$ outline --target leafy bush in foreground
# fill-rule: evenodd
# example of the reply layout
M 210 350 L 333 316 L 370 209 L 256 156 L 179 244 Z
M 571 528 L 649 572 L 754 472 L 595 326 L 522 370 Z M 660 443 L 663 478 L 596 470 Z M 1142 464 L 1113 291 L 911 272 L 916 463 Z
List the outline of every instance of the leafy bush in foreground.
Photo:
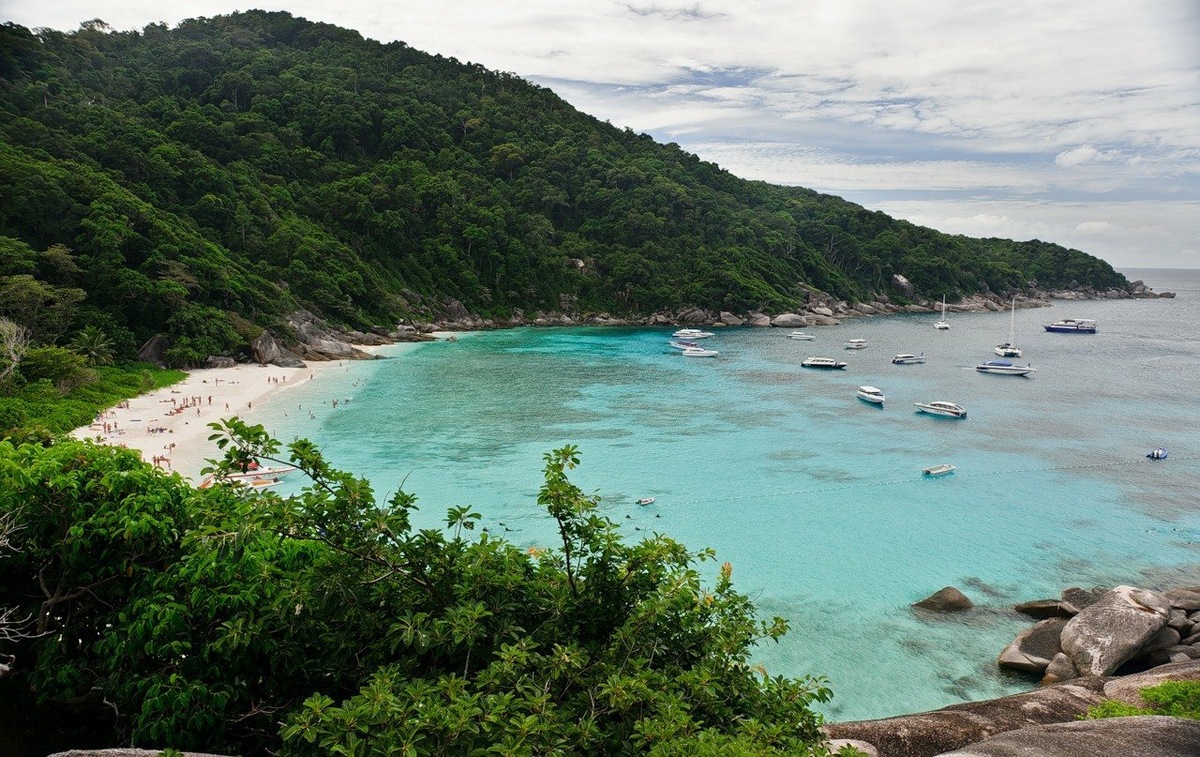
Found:
M 122 451 L 65 440 L 49 448 L 0 443 L 0 509 L 20 525 L 12 554 L 0 561 L 0 606 L 33 616 L 37 637 L 2 643 L 43 701 L 100 698 L 118 713 L 113 743 L 250 753 L 314 754 L 822 754 L 818 717 L 808 707 L 831 696 L 821 679 L 772 678 L 749 662 L 753 644 L 785 633 L 784 620 L 759 621 L 749 600 L 733 589 L 728 564 L 709 587 L 696 569 L 712 552 L 693 553 L 659 535 L 630 546 L 567 476 L 580 460 L 570 445 L 545 456 L 545 482 L 537 498 L 557 523 L 562 542 L 553 549 L 526 551 L 474 529 L 479 516 L 466 507 L 449 511 L 446 530 L 412 530 L 408 519 L 416 498 L 401 491 L 381 507 L 368 482 L 330 468 L 307 440 L 290 444 L 290 458 L 312 481 L 299 496 L 253 494 L 222 485 L 199 491 Z M 278 455 L 279 442 L 233 418 L 213 435 L 226 454 L 217 473 Z

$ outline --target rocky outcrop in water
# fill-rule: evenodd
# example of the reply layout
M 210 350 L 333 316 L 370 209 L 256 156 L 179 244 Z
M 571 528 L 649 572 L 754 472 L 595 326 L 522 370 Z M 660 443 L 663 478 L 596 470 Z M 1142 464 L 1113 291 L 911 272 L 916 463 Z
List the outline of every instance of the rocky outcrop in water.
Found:
M 1120 586 L 1108 591 L 1072 588 L 1064 591 L 1060 600 L 1047 599 L 1018 605 L 1017 611 L 1033 610 L 1032 617 L 1050 617 L 1021 633 L 998 657 L 1000 667 L 1040 676 L 1044 683 L 1055 683 L 1075 678 L 1145 670 L 1163 664 L 1200 659 L 1200 587 L 1183 587 L 1160 593 L 1128 586 Z

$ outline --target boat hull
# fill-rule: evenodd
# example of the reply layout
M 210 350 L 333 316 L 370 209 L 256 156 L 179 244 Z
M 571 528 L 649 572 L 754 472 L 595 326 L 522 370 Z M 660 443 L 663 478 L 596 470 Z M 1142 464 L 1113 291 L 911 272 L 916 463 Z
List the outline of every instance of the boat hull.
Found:
M 948 464 L 940 464 L 924 468 L 922 472 L 924 476 L 935 477 L 947 475 L 953 473 L 955 470 L 955 466 Z
M 838 369 L 846 369 L 848 364 L 841 361 L 835 361 L 831 359 L 820 359 L 810 358 L 802 362 L 801 366 L 807 368 L 833 370 Z
M 959 419 L 964 419 L 968 416 L 965 409 L 957 406 L 948 406 L 918 403 L 914 403 L 920 412 L 940 417 L 945 417 Z

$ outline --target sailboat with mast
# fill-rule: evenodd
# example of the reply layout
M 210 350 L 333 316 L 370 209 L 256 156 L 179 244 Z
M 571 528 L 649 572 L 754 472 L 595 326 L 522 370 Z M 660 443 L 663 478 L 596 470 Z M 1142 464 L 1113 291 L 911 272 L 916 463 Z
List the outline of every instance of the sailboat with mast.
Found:
M 935 324 L 934 328 L 940 330 L 948 330 L 950 326 L 945 317 L 946 306 L 945 295 L 943 295 L 941 306 L 941 319 Z
M 1010 314 L 1010 329 L 1008 341 L 995 347 L 993 352 L 1002 357 L 1021 357 L 1022 352 L 1014 343 L 1015 315 L 1015 295 L 1012 300 L 1012 304 Z

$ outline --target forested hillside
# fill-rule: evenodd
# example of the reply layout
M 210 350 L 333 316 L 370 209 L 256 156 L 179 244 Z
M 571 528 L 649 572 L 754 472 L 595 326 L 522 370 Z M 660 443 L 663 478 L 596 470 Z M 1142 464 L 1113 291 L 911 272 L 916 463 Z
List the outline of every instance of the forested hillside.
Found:
M 1128 282 L 1103 261 L 1053 244 L 947 236 L 814 191 L 742 180 L 684 151 L 581 114 L 550 91 L 516 77 L 279 13 L 252 12 L 116 33 L 97 20 L 69 33 L 0 26 L 0 312 L 45 344 L 63 343 L 87 324 L 99 328 L 125 357 L 156 332 L 173 337 L 172 361 L 182 365 L 237 347 L 299 306 L 355 328 L 393 324 L 398 318 L 435 319 L 452 299 L 481 316 L 510 316 L 514 311 L 573 310 L 635 315 L 693 305 L 712 309 L 781 311 L 801 306 L 812 288 L 852 301 L 888 293 L 893 272 L 905 275 L 923 298 L 1012 290 L 1034 280 L 1046 288 L 1079 283 L 1124 288 Z

